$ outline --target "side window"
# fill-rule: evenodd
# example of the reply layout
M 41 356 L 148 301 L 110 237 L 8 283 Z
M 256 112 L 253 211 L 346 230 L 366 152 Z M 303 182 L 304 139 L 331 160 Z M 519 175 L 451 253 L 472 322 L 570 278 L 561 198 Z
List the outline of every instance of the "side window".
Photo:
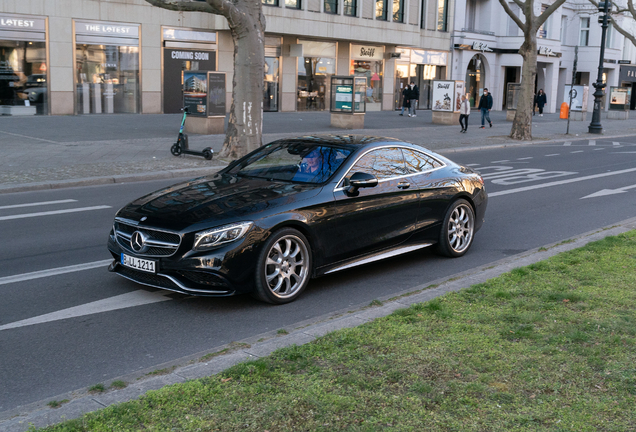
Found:
M 404 156 L 407 174 L 411 174 L 426 171 L 442 166 L 440 162 L 433 158 L 423 153 L 416 151 L 408 149 L 402 149 Z
M 384 148 L 369 152 L 360 159 L 349 171 L 343 182 L 343 186 L 348 186 L 350 176 L 357 172 L 369 173 L 374 175 L 380 180 L 404 175 L 406 174 L 402 152 L 399 148 Z

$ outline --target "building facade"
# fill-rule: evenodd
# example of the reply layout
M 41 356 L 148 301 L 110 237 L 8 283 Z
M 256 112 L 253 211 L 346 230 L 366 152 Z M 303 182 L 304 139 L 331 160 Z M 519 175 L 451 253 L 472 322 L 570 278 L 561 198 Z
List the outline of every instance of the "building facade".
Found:
M 230 107 L 233 70 L 233 44 L 225 18 L 211 14 L 168 11 L 150 5 L 143 0 L 2 0 L 0 8 L 0 106 L 35 106 L 37 114 L 78 115 L 124 113 L 175 113 L 182 107 L 184 85 L 196 88 L 197 82 L 183 82 L 183 71 L 218 71 L 226 73 L 226 99 Z M 448 79 L 448 65 L 452 56 L 451 35 L 454 18 L 454 3 L 450 0 L 262 0 L 266 19 L 265 64 L 263 107 L 265 111 L 299 111 L 328 110 L 331 98 L 329 80 L 332 75 L 354 75 L 367 77 L 367 110 L 393 110 L 401 105 L 401 88 L 413 79 L 421 88 L 420 107 L 425 108 L 429 105 L 427 86 L 431 79 Z
M 455 30 L 451 36 L 454 48 L 451 79 L 464 80 L 473 106 L 477 105 L 484 88 L 488 88 L 493 96 L 495 110 L 506 109 L 508 84 L 521 82 L 521 68 L 523 61 L 518 51 L 523 42 L 523 34 L 517 25 L 506 13 L 497 0 L 456 0 L 456 9 L 466 12 L 455 14 Z M 546 112 L 556 112 L 568 97 L 566 86 L 571 84 L 589 86 L 588 111 L 592 111 L 594 98 L 590 96 L 594 91 L 592 84 L 597 80 L 601 37 L 601 26 L 597 22 L 598 12 L 587 0 L 567 1 L 549 17 L 537 34 L 538 44 L 537 75 L 535 85 L 535 92 L 542 88 L 547 96 Z M 607 34 L 603 71 L 603 77 L 608 87 L 622 85 L 619 76 L 622 63 L 626 63 L 625 54 L 626 39 L 614 29 L 610 27 Z M 548 7 L 551 1 L 537 2 L 535 14 L 539 14 Z M 518 16 L 522 16 L 519 6 L 511 0 L 509 6 Z M 575 49 L 578 44 L 577 70 L 573 78 Z M 626 25 L 630 25 L 627 19 L 623 19 Z

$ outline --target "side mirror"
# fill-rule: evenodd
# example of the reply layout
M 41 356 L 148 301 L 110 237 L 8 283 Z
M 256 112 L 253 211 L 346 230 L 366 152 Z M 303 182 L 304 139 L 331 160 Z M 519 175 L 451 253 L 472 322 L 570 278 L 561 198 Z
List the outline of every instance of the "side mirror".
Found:
M 358 195 L 358 188 L 376 187 L 378 183 L 378 179 L 374 175 L 360 172 L 356 172 L 350 177 L 349 182 L 349 188 L 347 191 L 348 194 L 353 195 Z

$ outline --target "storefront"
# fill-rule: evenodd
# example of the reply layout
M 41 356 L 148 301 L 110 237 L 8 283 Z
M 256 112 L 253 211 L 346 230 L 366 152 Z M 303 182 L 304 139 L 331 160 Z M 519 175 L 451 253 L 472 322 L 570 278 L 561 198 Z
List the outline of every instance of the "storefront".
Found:
M 298 58 L 298 80 L 297 103 L 297 111 L 321 111 L 329 108 L 330 98 L 330 88 L 329 90 L 330 77 L 335 74 L 336 68 L 336 52 L 337 46 L 335 42 L 326 42 L 299 40 L 298 44 L 302 45 L 302 56 Z
M 140 109 L 140 90 L 139 79 L 140 73 L 139 26 L 132 24 L 90 21 L 74 21 L 75 46 L 76 114 L 138 113 Z
M 620 65 L 619 81 L 619 85 L 623 87 L 629 87 L 633 90 L 631 90 L 630 110 L 636 109 L 636 66 Z
M 35 107 L 34 114 L 48 114 L 48 69 L 46 35 L 46 18 L 33 16 L 23 15 L 0 14 L 0 106 L 30 106 Z
M 265 54 L 264 77 L 264 83 L 263 90 L 264 94 L 263 103 L 263 110 L 266 112 L 274 112 L 279 110 L 280 65 L 281 45 L 281 37 L 265 37 Z
M 380 46 L 374 46 L 358 45 L 352 44 L 350 48 L 350 75 L 366 77 L 367 82 L 366 107 L 366 111 L 380 111 L 382 107 L 383 79 L 383 74 L 384 66 L 383 62 L 384 56 L 384 47 Z
M 216 71 L 217 65 L 217 32 L 180 28 L 162 27 L 163 70 L 163 113 L 179 113 L 184 106 L 183 97 L 183 83 L 182 76 L 184 71 L 199 71 L 203 72 Z
M 399 48 L 395 51 L 400 53 L 400 59 L 396 61 L 396 74 L 394 94 L 395 102 L 395 109 L 400 109 L 402 105 L 402 89 L 413 81 L 418 86 L 420 93 L 418 104 L 418 109 L 431 109 L 432 89 L 432 84 L 433 80 L 441 80 L 446 79 L 446 71 L 447 53 L 445 52 Z
M 473 108 L 477 107 L 484 90 L 486 79 L 486 75 L 483 60 L 483 55 L 477 54 L 473 56 L 468 65 L 465 79 L 466 83 L 466 93 L 469 99 L 470 104 Z

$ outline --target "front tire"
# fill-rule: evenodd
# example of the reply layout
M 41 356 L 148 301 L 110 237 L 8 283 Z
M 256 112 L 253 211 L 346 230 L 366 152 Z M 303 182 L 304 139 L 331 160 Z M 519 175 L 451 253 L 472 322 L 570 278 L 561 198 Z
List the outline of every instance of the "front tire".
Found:
M 177 156 L 181 155 L 181 148 L 179 140 L 178 142 L 172 145 L 171 150 L 172 155 Z
M 445 217 L 440 233 L 437 251 L 441 254 L 450 257 L 461 257 L 466 253 L 472 244 L 474 235 L 474 212 L 469 202 L 463 199 L 459 199 L 451 205 Z
M 272 234 L 263 246 L 257 262 L 255 278 L 255 297 L 262 301 L 274 304 L 283 304 L 296 300 L 308 284 L 311 275 L 312 259 L 309 243 L 303 234 L 293 228 L 284 228 Z

